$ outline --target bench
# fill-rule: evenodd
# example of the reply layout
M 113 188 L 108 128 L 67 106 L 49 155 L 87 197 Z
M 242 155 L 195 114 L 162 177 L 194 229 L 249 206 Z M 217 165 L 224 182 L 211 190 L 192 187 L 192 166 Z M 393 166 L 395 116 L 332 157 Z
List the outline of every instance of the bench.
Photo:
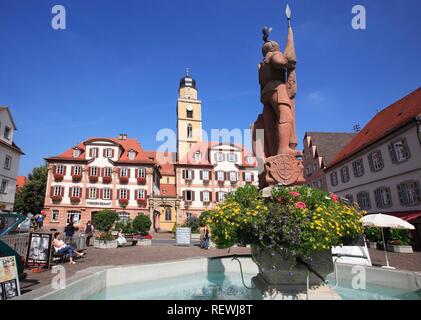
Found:
M 130 242 L 131 246 L 136 246 L 138 241 L 138 237 L 135 235 L 126 235 L 124 236 L 127 242 L 126 246 L 130 246 L 129 244 Z

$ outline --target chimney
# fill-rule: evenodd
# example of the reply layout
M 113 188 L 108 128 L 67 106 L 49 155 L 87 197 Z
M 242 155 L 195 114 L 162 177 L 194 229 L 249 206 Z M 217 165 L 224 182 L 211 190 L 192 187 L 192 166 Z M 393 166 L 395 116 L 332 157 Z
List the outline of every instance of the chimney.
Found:
M 126 140 L 127 140 L 128 135 L 127 134 L 123 134 L 123 133 L 119 135 L 119 140 L 125 141 Z

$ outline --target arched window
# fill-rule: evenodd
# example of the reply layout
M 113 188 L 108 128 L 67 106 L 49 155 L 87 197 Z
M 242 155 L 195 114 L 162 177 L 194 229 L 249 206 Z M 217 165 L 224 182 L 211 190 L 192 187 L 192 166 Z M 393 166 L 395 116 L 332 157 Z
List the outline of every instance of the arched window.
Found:
M 171 221 L 172 219 L 172 209 L 170 207 L 166 207 L 168 208 L 165 208 L 165 220 L 167 221 Z
M 187 127 L 187 138 L 193 138 L 193 128 L 191 124 L 188 124 Z

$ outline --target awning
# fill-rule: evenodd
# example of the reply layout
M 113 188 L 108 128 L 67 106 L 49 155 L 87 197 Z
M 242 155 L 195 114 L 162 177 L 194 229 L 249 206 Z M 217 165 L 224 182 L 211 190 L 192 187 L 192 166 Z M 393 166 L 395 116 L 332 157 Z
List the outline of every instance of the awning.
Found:
M 408 222 L 414 221 L 415 220 L 419 218 L 421 218 L 421 211 L 406 211 L 404 212 L 399 212 L 387 213 L 383 213 L 386 214 L 391 215 L 402 219 Z

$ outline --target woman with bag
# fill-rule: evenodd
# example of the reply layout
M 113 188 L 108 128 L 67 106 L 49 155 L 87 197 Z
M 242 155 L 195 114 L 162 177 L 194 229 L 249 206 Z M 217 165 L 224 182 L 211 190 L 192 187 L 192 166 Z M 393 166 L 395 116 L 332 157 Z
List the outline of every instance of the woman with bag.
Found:
M 91 221 L 88 221 L 85 226 L 85 228 L 84 232 L 86 236 L 86 246 L 89 247 L 90 245 L 90 240 L 93 236 L 94 230 L 93 224 L 92 226 Z

